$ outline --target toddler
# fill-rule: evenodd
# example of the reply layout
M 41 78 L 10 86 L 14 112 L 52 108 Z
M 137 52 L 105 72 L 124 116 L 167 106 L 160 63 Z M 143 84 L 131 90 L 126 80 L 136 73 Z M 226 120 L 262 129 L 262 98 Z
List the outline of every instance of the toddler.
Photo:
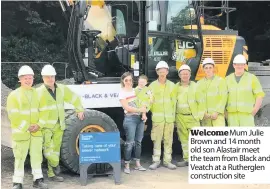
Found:
M 153 97 L 151 92 L 149 88 L 146 86 L 148 82 L 148 80 L 147 76 L 143 75 L 141 75 L 138 80 L 138 85 L 135 89 L 136 94 L 137 98 L 137 102 L 136 102 L 138 107 L 142 107 L 145 106 L 148 112 L 150 109 L 150 107 L 153 100 Z M 143 113 L 142 116 L 142 121 L 143 119 L 145 123 L 147 119 L 146 113 Z

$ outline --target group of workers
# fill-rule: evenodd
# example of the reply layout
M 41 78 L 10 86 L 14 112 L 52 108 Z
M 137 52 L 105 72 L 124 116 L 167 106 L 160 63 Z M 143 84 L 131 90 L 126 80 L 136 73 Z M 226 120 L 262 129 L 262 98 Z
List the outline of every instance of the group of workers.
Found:
M 161 61 L 155 66 L 158 78 L 147 87 L 147 76 L 140 76 L 137 87 L 133 89 L 133 78 L 131 72 L 124 73 L 121 78 L 122 87 L 119 94 L 119 98 L 124 110 L 125 116 L 123 124 L 126 136 L 124 155 L 125 164 L 124 173 L 130 174 L 129 164 L 132 158 L 132 151 L 135 150 L 136 170 L 143 171 L 147 170 L 140 164 L 141 150 L 141 142 L 143 138 L 147 118 L 146 113 L 151 110 L 152 116 L 152 125 L 151 136 L 154 146 L 152 158 L 153 162 L 149 168 L 153 170 L 160 166 L 161 146 L 163 140 L 164 146 L 163 165 L 171 170 L 177 167 L 188 166 L 188 141 L 190 129 L 200 126 L 225 126 L 225 117 L 229 126 L 254 126 L 254 116 L 260 108 L 264 94 L 260 83 L 256 76 L 245 71 L 246 61 L 245 57 L 241 54 L 234 57 L 233 64 L 235 71 L 224 79 L 214 74 L 215 62 L 210 58 L 204 59 L 202 64 L 206 77 L 196 82 L 190 81 L 191 69 L 187 64 L 182 65 L 178 71 L 180 81 L 175 84 L 167 79 L 169 68 L 165 61 Z M 41 73 L 44 84 L 37 88 L 33 88 L 34 73 L 31 67 L 24 65 L 19 69 L 18 76 L 21 86 L 9 94 L 7 101 L 7 110 L 12 130 L 12 146 L 15 159 L 13 181 L 13 189 L 23 189 L 24 163 L 29 152 L 33 178 L 33 188 L 47 189 L 48 185 L 44 181 L 41 165 L 43 160 L 43 155 L 47 159 L 49 180 L 63 182 L 63 178 L 59 176 L 60 171 L 59 162 L 60 150 L 65 124 L 64 102 L 72 104 L 75 108 L 78 119 L 84 120 L 84 110 L 80 97 L 70 90 L 67 86 L 55 83 L 56 72 L 53 66 L 45 65 L 42 69 Z M 172 164 L 172 147 L 174 126 L 176 122 L 178 135 L 182 146 L 184 161 L 180 161 L 176 165 Z
M 48 167 L 48 176 L 49 180 L 57 182 L 63 182 L 63 178 L 59 176 L 60 170 L 59 164 L 60 148 L 61 146 L 63 133 L 65 129 L 65 121 L 64 102 L 68 102 L 74 106 L 79 120 L 84 120 L 84 110 L 79 96 L 72 92 L 69 88 L 64 85 L 55 83 L 55 78 L 56 72 L 53 66 L 49 65 L 44 66 L 41 72 L 44 84 L 37 88 L 32 87 L 34 79 L 34 73 L 31 67 L 24 65 L 19 69 L 18 76 L 20 84 L 20 87 L 10 93 L 7 99 L 7 110 L 12 130 L 12 145 L 15 161 L 14 166 L 13 185 L 13 189 L 23 189 L 24 165 L 28 152 L 30 155 L 30 160 L 33 177 L 33 188 L 47 189 L 48 185 L 44 182 L 42 168 L 43 155 L 47 159 Z
M 151 138 L 153 142 L 153 150 L 152 163 L 148 168 L 155 171 L 160 165 L 161 148 L 162 140 L 164 145 L 163 165 L 170 169 L 176 169 L 177 166 L 180 167 L 188 166 L 189 152 L 188 146 L 189 132 L 192 128 L 201 126 L 216 127 L 225 127 L 225 118 L 229 127 L 236 127 L 241 126 L 246 127 L 255 126 L 254 117 L 260 108 L 265 93 L 263 92 L 261 84 L 256 76 L 245 71 L 247 60 L 242 54 L 237 54 L 233 61 L 233 65 L 235 72 L 229 75 L 225 79 L 215 74 L 215 61 L 211 58 L 205 58 L 202 63 L 202 66 L 206 76 L 197 82 L 190 81 L 191 73 L 191 69 L 188 65 L 184 64 L 179 68 L 178 73 L 180 81 L 175 84 L 167 79 L 167 75 L 169 72 L 168 64 L 164 61 L 160 61 L 156 66 L 156 71 L 159 79 L 153 81 L 147 88 L 146 83 L 148 82 L 139 76 L 138 87 L 132 88 L 132 74 L 126 73 L 121 77 L 122 88 L 119 95 L 121 104 L 125 111 L 125 116 L 123 125 L 126 132 L 126 138 L 124 154 L 125 165 L 124 172 L 130 174 L 130 163 L 132 150 L 134 145 L 136 165 L 135 169 L 145 171 L 146 169 L 140 165 L 141 142 L 143 137 L 143 123 L 148 118 L 144 115 L 150 110 L 152 114 L 152 123 Z M 183 161 L 179 161 L 175 166 L 172 162 L 172 149 L 174 125 L 176 125 L 178 136 L 181 142 L 183 154 Z

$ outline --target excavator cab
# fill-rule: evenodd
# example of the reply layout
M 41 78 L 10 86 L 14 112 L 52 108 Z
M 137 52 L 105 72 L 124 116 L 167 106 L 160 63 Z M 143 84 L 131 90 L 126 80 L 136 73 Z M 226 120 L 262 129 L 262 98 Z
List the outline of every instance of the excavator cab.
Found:
M 97 0 L 95 1 L 69 1 L 65 4 L 61 1 L 59 1 L 64 12 L 69 14 L 68 49 L 69 63 L 74 75 L 75 81 L 79 83 L 90 81 L 94 81 L 98 83 L 111 83 L 118 82 L 121 75 L 127 71 L 139 71 L 139 73 L 147 75 L 150 81 L 156 79 L 156 73 L 155 69 L 156 65 L 161 59 L 168 63 L 170 68 L 169 79 L 173 80 L 178 78 L 177 69 L 184 63 L 188 63 L 191 67 L 194 73 L 198 71 L 202 48 L 199 17 L 197 13 L 198 9 L 197 2 L 188 0 L 182 1 L 169 0 L 167 1 L 159 1 L 155 0 L 149 1 L 105 1 Z M 191 29 L 189 33 L 184 29 L 186 25 L 196 26 L 196 29 Z M 194 80 L 195 74 L 192 74 Z

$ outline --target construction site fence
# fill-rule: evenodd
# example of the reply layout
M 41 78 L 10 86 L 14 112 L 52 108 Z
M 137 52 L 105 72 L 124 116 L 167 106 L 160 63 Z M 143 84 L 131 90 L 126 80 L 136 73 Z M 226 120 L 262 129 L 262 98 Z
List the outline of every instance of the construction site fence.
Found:
M 71 73 L 68 67 L 68 63 L 66 62 L 51 62 L 53 63 L 47 62 L 1 62 L 1 79 L 4 84 L 8 87 L 12 89 L 13 89 L 17 88 L 19 84 L 18 81 L 18 76 L 17 76 L 19 68 L 24 65 L 28 65 L 29 66 L 33 69 L 35 74 L 34 78 L 34 85 L 37 84 L 42 83 L 41 71 L 44 66 L 45 65 L 49 64 L 55 67 L 57 73 L 56 78 L 56 80 L 62 80 L 70 77 Z

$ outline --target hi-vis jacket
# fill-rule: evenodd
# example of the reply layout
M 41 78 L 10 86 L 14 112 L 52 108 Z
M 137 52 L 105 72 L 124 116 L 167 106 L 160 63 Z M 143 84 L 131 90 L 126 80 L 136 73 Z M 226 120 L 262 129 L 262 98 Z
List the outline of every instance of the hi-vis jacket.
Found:
M 199 121 L 203 119 L 205 111 L 206 111 L 205 103 L 205 99 L 201 92 L 198 90 L 197 89 L 197 83 L 190 81 L 189 87 L 188 90 L 187 100 L 186 104 L 180 103 L 178 102 L 182 102 L 181 95 L 177 95 L 182 93 L 180 85 L 180 82 L 177 83 L 175 87 L 175 89 L 177 97 L 176 101 L 176 117 L 178 116 L 182 116 L 178 113 L 182 110 L 186 108 L 187 108 L 191 111 L 192 115 L 196 121 Z
M 138 107 L 146 106 L 148 112 L 150 110 L 152 97 L 152 93 L 149 88 L 150 87 L 145 86 L 145 87 L 141 89 L 138 87 L 135 88 L 135 92 L 137 97 L 137 103 Z
M 69 88 L 64 85 L 60 84 L 56 84 L 56 100 L 54 99 L 48 91 L 45 85 L 44 84 L 38 88 L 37 89 L 38 96 L 40 103 L 39 107 L 40 117 L 39 122 L 38 124 L 45 128 L 48 128 L 53 129 L 56 123 L 59 121 L 61 128 L 61 130 L 65 130 L 65 117 L 64 102 L 72 104 L 75 108 L 77 113 L 78 112 L 83 112 L 84 110 L 81 103 L 80 97 L 73 93 Z
M 264 97 L 265 93 L 263 92 L 262 87 L 258 79 L 255 75 L 245 72 L 242 76 L 239 82 L 240 83 L 237 83 L 235 78 L 235 74 L 233 73 L 226 77 L 226 82 L 228 90 L 228 95 L 227 106 L 226 108 L 228 112 L 237 112 L 248 113 L 252 113 L 255 102 L 257 97 Z
M 151 83 L 149 87 L 152 92 L 153 96 L 153 102 L 151 107 L 152 117 L 152 121 L 156 123 L 160 123 L 162 122 L 169 123 L 173 123 L 175 120 L 175 113 L 176 95 L 174 91 L 175 84 L 169 80 L 168 79 L 163 87 L 157 80 Z
M 31 124 L 38 124 L 39 117 L 38 108 L 38 104 L 39 104 L 36 90 L 34 88 L 30 89 L 25 89 L 21 87 L 20 87 L 10 93 L 7 99 L 7 110 L 9 119 L 11 124 L 12 132 L 12 138 L 14 141 L 18 141 L 29 140 L 31 134 L 34 136 L 42 136 L 42 134 L 40 130 L 34 133 L 30 133 L 28 130 Z M 42 124 L 38 126 L 42 127 Z
M 205 101 L 206 99 L 206 108 L 207 112 L 211 114 L 215 112 L 222 114 L 224 114 L 225 108 L 227 101 L 227 88 L 225 79 L 222 78 L 218 76 L 214 76 L 212 79 L 208 79 L 204 78 L 200 80 L 197 83 L 199 92 L 200 91 L 204 97 Z

